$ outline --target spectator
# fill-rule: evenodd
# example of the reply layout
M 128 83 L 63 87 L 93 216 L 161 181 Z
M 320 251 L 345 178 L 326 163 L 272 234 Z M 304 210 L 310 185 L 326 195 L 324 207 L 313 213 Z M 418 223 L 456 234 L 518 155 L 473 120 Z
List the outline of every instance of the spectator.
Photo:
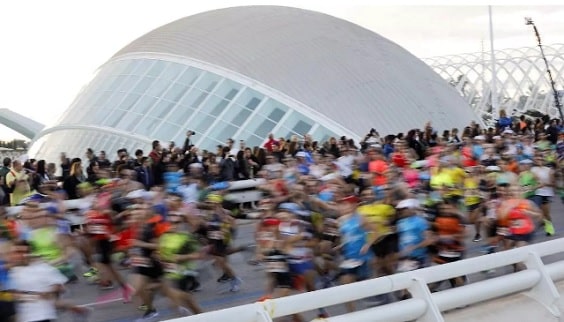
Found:
M 64 181 L 70 175 L 70 171 L 71 163 L 70 159 L 66 157 L 66 155 L 63 151 L 60 156 L 61 177 L 61 181 Z
M 78 186 L 82 183 L 86 181 L 86 179 L 83 173 L 81 162 L 74 162 L 71 167 L 70 175 L 64 180 L 63 184 L 63 188 L 67 194 L 68 199 L 71 200 L 80 198 L 78 191 Z
M 10 168 L 12 161 L 10 158 L 6 157 L 3 161 L 3 165 L 0 169 L 0 181 L 2 192 L 2 197 L 0 200 L 0 205 L 6 205 L 10 203 L 10 192 L 6 184 L 6 177 L 9 172 L 10 172 Z
M 11 194 L 10 195 L 10 204 L 13 206 L 17 205 L 22 199 L 29 195 L 31 191 L 30 182 L 30 177 L 23 167 L 22 163 L 18 160 L 13 160 L 12 167 L 6 176 L 6 185 Z
M 270 153 L 274 152 L 273 151 L 273 144 L 278 144 L 278 140 L 277 142 L 274 138 L 274 136 L 271 132 L 268 136 L 268 140 L 267 141 L 264 145 L 264 148 Z
M 107 169 L 111 167 L 111 162 L 107 159 L 106 154 L 106 152 L 102 150 L 103 151 L 100 151 L 98 158 L 98 163 L 99 167 L 103 169 Z

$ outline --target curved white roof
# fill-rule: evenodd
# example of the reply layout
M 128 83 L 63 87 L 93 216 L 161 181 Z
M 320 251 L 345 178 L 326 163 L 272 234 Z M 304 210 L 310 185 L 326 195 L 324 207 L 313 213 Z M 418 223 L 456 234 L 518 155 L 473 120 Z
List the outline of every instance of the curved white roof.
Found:
M 374 126 L 382 134 L 394 133 L 421 126 L 430 119 L 436 129 L 449 129 L 454 126 L 463 127 L 473 120 L 480 121 L 460 95 L 427 65 L 398 45 L 373 32 L 351 23 L 328 15 L 300 9 L 274 6 L 249 6 L 215 10 L 183 18 L 154 30 L 134 41 L 116 54 L 113 59 L 136 53 L 159 53 L 175 55 L 206 62 L 242 75 L 274 89 L 320 112 L 361 136 Z

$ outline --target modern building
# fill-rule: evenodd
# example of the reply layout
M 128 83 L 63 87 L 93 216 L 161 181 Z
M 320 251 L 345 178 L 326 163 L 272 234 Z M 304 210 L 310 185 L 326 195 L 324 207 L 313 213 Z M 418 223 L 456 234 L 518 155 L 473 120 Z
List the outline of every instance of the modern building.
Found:
M 499 107 L 504 109 L 510 114 L 521 114 L 531 109 L 548 115 L 552 118 L 560 118 L 559 112 L 554 103 L 554 97 L 544 61 L 538 47 L 515 48 L 495 51 L 496 89 L 493 95 L 499 103 Z M 499 117 L 497 115 L 491 116 L 492 88 L 492 67 L 490 53 L 474 53 L 422 59 L 428 64 L 457 90 L 472 107 L 475 112 L 486 120 Z M 556 44 L 554 45 L 544 45 L 543 49 L 551 70 L 561 102 L 564 94 L 564 44 Z
M 213 150 L 228 139 L 245 140 L 247 146 L 261 145 L 269 133 L 287 138 L 308 133 L 318 140 L 345 135 L 358 140 L 375 127 L 381 135 L 421 128 L 429 120 L 437 130 L 461 127 L 478 118 L 456 91 L 427 65 L 398 45 L 373 32 L 346 21 L 320 13 L 293 8 L 273 6 L 250 6 L 215 10 L 184 18 L 155 29 L 126 46 L 100 67 L 92 81 L 84 87 L 71 105 L 55 124 L 43 130 L 33 141 L 29 154 L 37 158 L 56 159 L 63 150 L 70 156 L 82 156 L 87 147 L 107 151 L 110 158 L 118 148 L 149 150 L 151 140 L 183 142 L 187 129 L 196 131 L 193 142 L 201 148 Z

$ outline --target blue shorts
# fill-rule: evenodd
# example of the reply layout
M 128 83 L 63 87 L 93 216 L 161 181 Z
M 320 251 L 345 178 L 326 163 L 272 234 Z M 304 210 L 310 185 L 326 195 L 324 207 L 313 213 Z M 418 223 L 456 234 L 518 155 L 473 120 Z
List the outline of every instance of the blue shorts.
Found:
M 313 261 L 304 261 L 306 262 L 294 263 L 289 263 L 289 272 L 293 274 L 300 275 L 304 275 L 307 271 L 314 270 L 315 268 Z

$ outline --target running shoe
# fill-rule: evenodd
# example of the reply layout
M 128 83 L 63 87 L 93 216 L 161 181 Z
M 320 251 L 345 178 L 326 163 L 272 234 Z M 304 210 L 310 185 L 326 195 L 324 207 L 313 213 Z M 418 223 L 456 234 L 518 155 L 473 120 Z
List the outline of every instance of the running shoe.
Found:
M 228 275 L 224 274 L 219 278 L 218 277 L 217 282 L 220 283 L 225 283 L 231 281 L 232 278 L 227 276 Z
M 325 308 L 320 308 L 317 317 L 321 319 L 329 318 L 329 315 Z
M 240 278 L 236 277 L 235 277 L 231 280 L 231 284 L 230 291 L 233 292 L 238 292 L 240 291 L 240 287 L 242 283 L 242 281 Z
M 184 307 L 180 306 L 181 307 L 178 307 L 179 314 L 183 316 L 187 316 L 191 315 L 191 311 L 188 309 Z
M 114 288 L 114 284 L 110 281 L 100 281 L 99 285 L 98 286 L 100 290 L 109 290 Z
M 97 275 L 98 274 L 98 270 L 96 268 L 92 267 L 89 270 L 83 274 L 83 277 L 87 278 L 91 278 Z
M 482 238 L 480 234 L 476 234 L 473 239 L 473 242 L 478 242 L 482 240 Z
M 67 284 L 75 284 L 79 282 L 79 278 L 75 275 L 73 275 L 68 279 Z
M 92 309 L 87 307 L 73 307 L 69 309 L 71 313 L 73 322 L 86 322 L 91 314 L 92 313 Z
M 202 288 L 201 284 L 197 281 L 195 280 L 192 284 L 190 288 L 189 289 L 190 292 L 198 292 L 202 290 Z
M 551 221 L 547 220 L 544 220 L 544 227 L 546 235 L 547 236 L 552 236 L 555 234 L 555 230 L 553 225 Z
M 136 321 L 139 322 L 149 321 L 155 318 L 159 315 L 157 311 L 153 308 L 154 309 L 148 309 L 141 318 Z
M 136 308 L 140 311 L 146 311 L 148 310 L 148 306 L 145 304 L 143 304 L 139 306 Z

